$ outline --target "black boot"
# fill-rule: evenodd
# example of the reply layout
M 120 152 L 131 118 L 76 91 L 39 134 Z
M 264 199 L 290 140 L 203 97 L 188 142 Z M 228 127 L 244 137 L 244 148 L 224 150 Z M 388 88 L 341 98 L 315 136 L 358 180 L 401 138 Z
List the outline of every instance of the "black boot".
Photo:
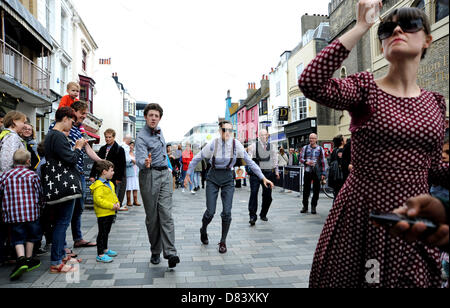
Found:
M 220 242 L 224 243 L 226 242 L 226 238 L 230 227 L 231 223 L 227 222 L 222 222 L 222 235 L 221 240 Z
M 201 242 L 205 245 L 208 245 L 209 243 L 208 236 L 206 230 L 206 229 L 201 228 L 200 231 L 201 238 Z
M 308 205 L 305 206 L 304 204 L 303 207 L 301 211 L 299 212 L 302 213 L 307 213 L 308 211 Z

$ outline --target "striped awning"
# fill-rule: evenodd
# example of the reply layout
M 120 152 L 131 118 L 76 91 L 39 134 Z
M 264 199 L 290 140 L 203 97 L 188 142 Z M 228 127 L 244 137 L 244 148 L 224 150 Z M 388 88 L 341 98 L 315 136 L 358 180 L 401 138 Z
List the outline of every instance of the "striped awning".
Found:
M 52 51 L 52 40 L 50 35 L 46 28 L 17 0 L 0 0 L 0 7 L 2 8 L 34 36 L 47 50 Z

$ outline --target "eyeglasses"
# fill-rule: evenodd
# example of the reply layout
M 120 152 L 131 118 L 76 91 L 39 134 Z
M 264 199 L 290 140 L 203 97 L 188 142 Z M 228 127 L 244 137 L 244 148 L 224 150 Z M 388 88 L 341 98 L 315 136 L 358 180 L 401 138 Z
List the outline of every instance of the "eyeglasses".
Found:
M 419 31 L 423 29 L 424 28 L 423 24 L 422 19 L 418 18 L 419 19 L 407 20 L 401 20 L 396 22 L 390 21 L 380 23 L 380 25 L 377 33 L 380 40 L 383 40 L 388 38 L 393 35 L 394 30 L 399 25 L 403 32 L 410 33 L 414 33 Z
M 228 132 L 230 133 L 234 131 L 232 130 L 234 129 L 222 128 L 221 129 L 223 133 Z

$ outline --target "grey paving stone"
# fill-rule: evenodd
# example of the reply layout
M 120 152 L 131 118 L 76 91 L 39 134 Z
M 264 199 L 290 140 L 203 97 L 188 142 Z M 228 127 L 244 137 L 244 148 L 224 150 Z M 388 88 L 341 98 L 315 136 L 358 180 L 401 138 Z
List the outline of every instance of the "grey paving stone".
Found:
M 90 274 L 88 278 L 88 280 L 109 280 L 113 278 L 114 274 Z
M 237 281 L 238 286 L 241 287 L 248 287 L 252 286 L 257 287 L 265 285 L 272 285 L 271 281 L 268 279 L 254 279 L 250 280 L 241 280 Z

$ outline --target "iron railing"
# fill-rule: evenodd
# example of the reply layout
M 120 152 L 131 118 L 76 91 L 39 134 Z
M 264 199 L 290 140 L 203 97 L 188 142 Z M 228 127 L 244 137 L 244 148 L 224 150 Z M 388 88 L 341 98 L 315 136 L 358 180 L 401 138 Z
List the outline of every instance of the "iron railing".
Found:
M 11 78 L 36 92 L 45 96 L 50 97 L 50 72 L 40 67 L 32 61 L 1 39 L 0 40 L 0 73 Z

